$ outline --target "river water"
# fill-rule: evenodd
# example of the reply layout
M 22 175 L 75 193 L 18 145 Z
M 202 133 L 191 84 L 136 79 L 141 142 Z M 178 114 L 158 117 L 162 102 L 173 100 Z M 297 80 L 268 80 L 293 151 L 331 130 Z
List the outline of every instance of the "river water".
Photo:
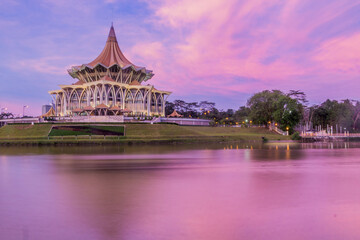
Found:
M 105 239 L 148 240 L 169 239 L 173 240 L 188 239 L 224 240 L 235 239 L 360 239 L 360 145 L 355 143 L 297 144 L 270 143 L 257 145 L 245 144 L 203 145 L 75 147 L 0 147 L 0 239 L 8 240 L 76 239 Z

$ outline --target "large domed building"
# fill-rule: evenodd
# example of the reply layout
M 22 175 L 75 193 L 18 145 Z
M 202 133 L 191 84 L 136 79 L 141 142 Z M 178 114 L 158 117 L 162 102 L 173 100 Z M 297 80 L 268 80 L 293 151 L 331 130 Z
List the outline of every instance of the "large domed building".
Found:
M 155 89 L 153 85 L 144 83 L 154 76 L 153 72 L 144 67 L 140 67 L 130 62 L 124 55 L 119 47 L 113 26 L 111 26 L 109 34 L 104 49 L 97 58 L 89 63 L 71 67 L 67 72 L 77 81 L 70 85 L 60 85 L 61 89 L 49 92 L 52 96 L 55 102 L 55 112 L 57 116 L 92 115 L 119 115 L 128 114 L 140 116 L 165 115 L 165 106 L 166 98 L 172 93 L 167 91 L 162 91 Z

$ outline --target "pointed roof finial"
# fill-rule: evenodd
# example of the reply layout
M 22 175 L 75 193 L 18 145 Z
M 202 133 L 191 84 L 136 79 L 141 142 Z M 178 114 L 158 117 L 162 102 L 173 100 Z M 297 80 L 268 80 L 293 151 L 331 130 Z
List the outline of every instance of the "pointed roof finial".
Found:
M 93 61 L 88 64 L 89 65 L 93 67 L 100 63 L 104 66 L 109 67 L 116 63 L 121 67 L 132 65 L 136 68 L 138 67 L 136 66 L 129 61 L 123 54 L 118 45 L 118 43 L 116 38 L 115 31 L 113 26 L 111 26 L 108 37 L 107 41 L 103 50 L 97 58 Z
M 145 69 L 147 68 L 137 66 L 130 62 L 124 55 L 120 49 L 116 37 L 114 28 L 112 23 L 109 33 L 107 41 L 104 48 L 98 57 L 90 63 L 79 66 L 74 66 L 68 71 L 72 77 L 76 77 L 80 76 L 81 72 L 86 67 L 92 69 L 100 65 L 108 69 L 113 66 L 116 65 L 122 69 L 126 69 L 130 68 L 137 72 L 141 71 L 141 72 L 146 74 L 145 81 L 149 79 L 154 75 L 151 70 Z
M 113 25 L 113 24 L 112 22 L 108 37 L 108 40 L 106 41 L 117 41 L 114 28 Z

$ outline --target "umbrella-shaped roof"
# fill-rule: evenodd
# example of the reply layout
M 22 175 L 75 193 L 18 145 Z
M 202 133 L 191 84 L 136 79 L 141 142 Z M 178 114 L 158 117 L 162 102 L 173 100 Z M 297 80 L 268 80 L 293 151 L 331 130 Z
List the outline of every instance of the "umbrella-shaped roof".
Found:
M 114 27 L 112 26 L 111 26 L 107 41 L 105 46 L 103 50 L 97 58 L 91 62 L 87 64 L 93 67 L 94 67 L 98 64 L 101 64 L 108 67 L 114 65 L 114 64 L 118 64 L 122 67 L 129 65 L 133 65 L 135 68 L 139 68 L 138 67 L 131 63 L 124 55 L 120 49 L 117 40 L 115 33 Z
M 104 104 L 100 104 L 95 107 L 97 109 L 108 109 L 108 106 Z
M 183 115 L 182 115 L 176 112 L 178 111 L 174 110 L 171 114 L 166 117 L 183 117 Z
M 153 75 L 152 70 L 148 70 L 144 67 L 140 67 L 133 64 L 125 57 L 118 44 L 114 28 L 115 27 L 111 26 L 107 40 L 104 48 L 98 57 L 89 63 L 78 66 L 74 66 L 70 69 L 68 71 L 71 76 L 76 77 L 76 73 L 87 67 L 93 70 L 98 64 L 107 69 L 115 65 L 119 66 L 123 69 L 131 68 L 136 71 L 140 71 L 146 74 L 146 79 L 144 80 L 150 79 Z
M 87 106 L 82 109 L 86 111 L 92 111 L 96 109 L 91 106 Z
M 40 118 L 49 117 L 56 116 L 56 115 L 55 111 L 53 107 L 51 107 L 49 111 L 46 113 L 40 116 Z
M 120 111 L 121 109 L 121 108 L 117 106 L 113 106 L 108 110 L 116 111 Z
M 73 109 L 72 112 L 81 112 L 85 110 L 78 108 L 77 108 L 75 109 Z

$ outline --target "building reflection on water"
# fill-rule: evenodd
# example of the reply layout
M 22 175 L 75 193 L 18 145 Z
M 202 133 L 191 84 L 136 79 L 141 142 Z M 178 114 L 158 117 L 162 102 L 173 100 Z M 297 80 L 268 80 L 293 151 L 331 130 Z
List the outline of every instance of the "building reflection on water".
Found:
M 269 161 L 272 160 L 288 160 L 292 159 L 291 150 L 299 149 L 299 144 L 295 143 L 272 143 L 270 144 L 263 144 L 254 146 L 250 144 L 234 145 L 231 144 L 224 147 L 224 150 L 251 150 L 249 151 L 244 151 L 244 159 L 263 160 Z M 302 158 L 300 151 L 299 153 L 294 156 L 294 160 Z M 252 150 L 256 149 L 256 151 Z M 250 155 L 252 156 L 245 156 Z
M 360 189 L 358 188 L 360 163 L 355 143 L 310 144 L 280 143 L 255 144 L 235 143 L 222 145 L 201 147 L 169 146 L 122 146 L 98 148 L 40 149 L 27 149 L 27 153 L 6 154 L 0 150 L 0 234 L 8 239 L 113 239 L 206 239 L 210 240 L 225 239 L 295 239 L 349 239 L 356 239 L 360 234 L 360 229 L 356 228 L 359 212 Z

